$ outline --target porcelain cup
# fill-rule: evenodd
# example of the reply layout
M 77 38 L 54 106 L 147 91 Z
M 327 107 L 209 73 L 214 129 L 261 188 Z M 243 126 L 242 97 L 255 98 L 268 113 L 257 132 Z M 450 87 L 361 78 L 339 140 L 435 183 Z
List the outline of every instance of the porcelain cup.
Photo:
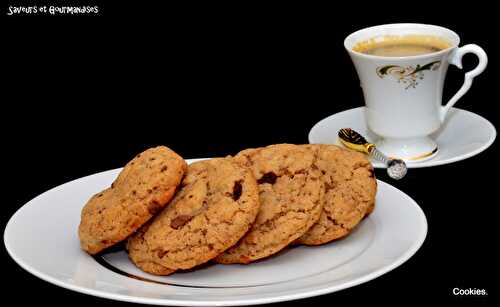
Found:
M 481 47 L 471 44 L 459 47 L 460 39 L 456 33 L 448 29 L 433 25 L 404 23 L 382 25 L 366 28 L 350 34 L 344 41 L 344 46 L 348 52 L 353 62 L 359 77 L 364 96 L 366 107 L 366 122 L 369 129 L 382 138 L 376 143 L 379 150 L 391 157 L 403 159 L 408 162 L 418 162 L 433 158 L 438 151 L 438 145 L 429 135 L 438 130 L 443 123 L 450 108 L 468 91 L 471 86 L 473 79 L 483 71 L 487 65 L 487 55 Z M 404 36 L 413 35 L 435 36 L 448 42 L 450 47 L 436 52 L 419 55 L 399 57 L 391 57 L 371 55 L 352 50 L 357 44 L 371 39 L 375 40 L 390 36 Z M 468 53 L 475 54 L 479 59 L 477 66 L 472 70 L 465 73 L 465 79 L 461 88 L 446 104 L 442 106 L 442 94 L 449 63 L 462 69 L 462 57 Z

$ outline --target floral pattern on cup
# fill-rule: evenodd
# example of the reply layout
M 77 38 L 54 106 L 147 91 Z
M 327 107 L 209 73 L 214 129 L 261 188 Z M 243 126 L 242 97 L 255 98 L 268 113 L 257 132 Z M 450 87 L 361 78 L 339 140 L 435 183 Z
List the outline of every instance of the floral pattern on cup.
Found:
M 424 79 L 424 70 L 436 71 L 441 65 L 441 61 L 435 61 L 424 65 L 417 64 L 416 66 L 405 66 L 405 67 L 397 65 L 386 65 L 378 67 L 376 70 L 377 75 L 382 79 L 386 76 L 391 76 L 399 82 L 405 86 L 405 89 L 415 88 L 419 83 L 418 81 Z

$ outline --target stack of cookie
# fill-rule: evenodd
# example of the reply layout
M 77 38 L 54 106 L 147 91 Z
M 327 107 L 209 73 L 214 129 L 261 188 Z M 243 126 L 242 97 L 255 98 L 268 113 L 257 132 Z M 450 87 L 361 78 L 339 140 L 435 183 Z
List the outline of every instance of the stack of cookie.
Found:
M 110 188 L 92 197 L 83 209 L 79 233 L 82 248 L 91 254 L 95 254 L 110 246 L 127 239 L 126 248 L 133 263 L 146 272 L 159 275 L 167 275 L 179 270 L 189 269 L 212 260 L 218 263 L 247 263 L 273 255 L 290 244 L 320 245 L 348 235 L 363 218 L 373 210 L 376 191 L 376 182 L 371 164 L 362 154 L 332 145 L 302 145 L 280 144 L 261 148 L 244 150 L 233 157 L 219 158 L 194 163 L 188 166 L 181 157 L 166 147 L 159 147 L 147 150 L 128 163 Z

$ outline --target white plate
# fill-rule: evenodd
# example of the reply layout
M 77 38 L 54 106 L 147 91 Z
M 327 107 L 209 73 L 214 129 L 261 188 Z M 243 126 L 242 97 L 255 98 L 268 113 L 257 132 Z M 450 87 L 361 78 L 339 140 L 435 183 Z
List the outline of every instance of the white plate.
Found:
M 438 143 L 439 151 L 432 159 L 420 162 L 409 163 L 406 165 L 410 168 L 428 167 L 446 164 L 466 159 L 480 153 L 486 149 L 492 144 L 496 137 L 496 131 L 494 126 L 486 119 L 474 113 L 464 110 L 456 108 L 452 108 L 449 113 L 445 123 L 440 129 L 430 136 Z M 368 141 L 372 143 L 376 142 L 379 137 L 369 130 L 366 125 L 365 118 L 365 107 L 360 107 L 334 114 L 320 121 L 313 127 L 309 133 L 309 143 L 340 144 L 337 135 L 338 131 L 342 128 L 351 128 L 363 135 Z M 375 168 L 385 168 L 385 165 L 377 161 L 372 161 Z
M 7 225 L 4 235 L 4 242 L 9 253 L 20 266 L 40 278 L 61 287 L 88 294 L 111 299 L 149 304 L 193 306 L 250 305 L 290 300 L 330 293 L 366 282 L 390 271 L 408 260 L 419 248 L 425 239 L 427 231 L 426 218 L 417 204 L 404 193 L 380 180 L 375 211 L 360 224 L 352 234 L 345 239 L 317 247 L 299 246 L 287 249 L 276 256 L 248 265 L 228 265 L 210 264 L 196 270 L 160 277 L 144 273 L 133 266 L 123 251 L 115 251 L 96 259 L 80 250 L 77 232 L 82 207 L 91 195 L 110 185 L 120 170 L 116 169 L 81 178 L 57 187 L 36 197 L 17 211 Z

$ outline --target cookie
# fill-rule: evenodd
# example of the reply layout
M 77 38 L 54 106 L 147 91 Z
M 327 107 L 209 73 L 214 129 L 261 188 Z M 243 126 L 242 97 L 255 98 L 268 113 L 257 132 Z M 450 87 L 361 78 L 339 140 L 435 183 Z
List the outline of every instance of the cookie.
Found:
M 156 275 L 163 275 L 161 276 L 169 275 L 175 272 L 175 270 L 166 267 L 156 262 L 151 260 L 148 256 L 149 251 L 149 247 L 144 237 L 145 234 L 148 230 L 151 223 L 154 219 L 151 219 L 148 223 L 143 226 L 131 237 L 127 241 L 126 247 L 129 254 L 129 258 L 131 258 L 135 265 L 140 268 L 144 271 Z
M 311 226 L 317 222 L 322 211 L 322 204 L 321 200 L 323 188 L 320 178 L 321 173 L 316 165 L 316 153 L 305 147 L 288 144 L 270 145 L 264 148 L 244 150 L 235 156 L 234 160 L 252 170 L 258 184 L 261 208 L 254 224 L 250 230 L 237 245 L 232 247 L 214 259 L 219 263 L 247 263 L 273 255 L 304 234 Z
M 92 196 L 82 210 L 79 228 L 79 236 L 82 249 L 91 254 L 95 254 L 125 239 L 139 228 L 168 203 L 182 179 L 187 168 L 185 161 L 175 152 L 164 146 L 149 149 L 138 155 L 125 166 L 111 186 L 103 191 Z
M 180 189 L 168 207 L 155 217 L 147 228 L 130 237 L 127 243 L 127 249 L 131 260 L 140 268 L 149 273 L 160 275 L 166 275 L 172 271 L 189 269 L 206 262 L 215 257 L 237 242 L 250 228 L 256 217 L 260 207 L 257 184 L 255 179 L 250 171 L 234 162 L 229 158 L 219 158 L 194 163 L 189 165 L 187 174 L 182 183 Z
M 318 156 L 317 165 L 322 174 L 321 180 L 324 184 L 325 190 L 323 198 L 323 211 L 319 220 L 312 228 L 296 241 L 296 243 L 311 245 L 323 244 L 348 235 L 361 220 L 374 209 L 377 186 L 373 168 L 370 162 L 363 154 L 333 145 L 319 145 L 302 145 L 306 148 L 316 151 Z

